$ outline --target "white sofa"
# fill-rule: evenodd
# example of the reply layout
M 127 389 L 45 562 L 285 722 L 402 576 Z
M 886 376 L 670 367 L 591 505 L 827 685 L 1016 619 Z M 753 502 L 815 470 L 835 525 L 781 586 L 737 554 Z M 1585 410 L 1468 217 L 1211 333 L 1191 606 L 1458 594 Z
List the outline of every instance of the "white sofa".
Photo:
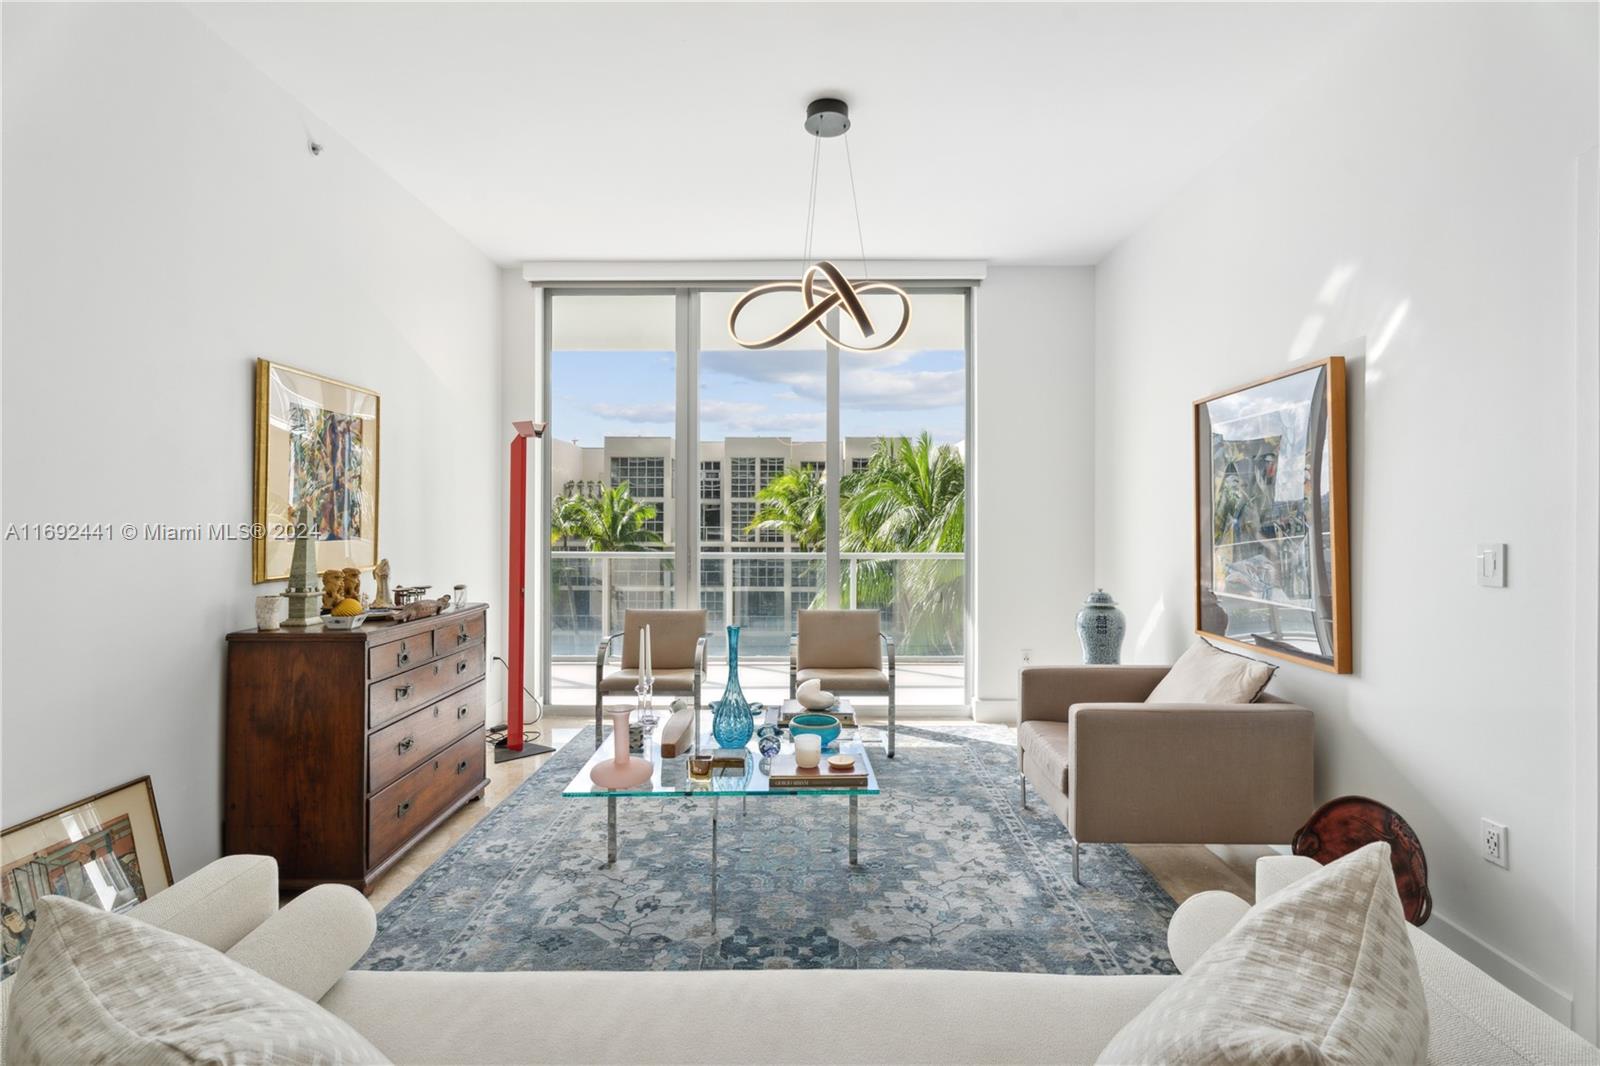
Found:
M 375 933 L 375 917 L 366 899 L 352 889 L 329 885 L 313 889 L 279 910 L 276 865 L 269 857 L 231 856 L 215 862 L 133 910 L 134 916 L 203 942 L 312 999 L 351 1024 L 395 1063 L 694 1062 L 737 1061 L 808 1062 L 1092 1063 L 1117 1031 L 1177 977 L 1040 975 L 984 972 L 878 971 L 527 972 L 491 973 L 351 971 Z M 1600 1063 L 1600 1052 L 1418 930 L 1412 931 L 1432 1021 L 1431 1063 Z M 1185 965 L 1248 910 L 1243 901 L 1223 893 L 1203 893 L 1181 907 L 1170 931 L 1175 958 Z M 1273 858 L 1257 867 L 1260 898 L 1305 872 L 1302 860 Z M 726 1022 L 730 1037 L 706 1036 Z

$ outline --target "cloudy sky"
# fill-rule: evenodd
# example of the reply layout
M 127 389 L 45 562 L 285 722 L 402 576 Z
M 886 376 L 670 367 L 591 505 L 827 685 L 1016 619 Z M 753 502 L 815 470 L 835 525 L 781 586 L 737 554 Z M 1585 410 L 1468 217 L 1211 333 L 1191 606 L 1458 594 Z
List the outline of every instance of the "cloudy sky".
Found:
M 821 350 L 734 350 L 710 350 L 701 353 L 701 439 L 718 441 L 726 436 L 778 435 L 801 440 L 822 440 L 825 434 L 825 353 Z M 555 350 L 552 365 L 552 419 L 554 436 L 597 447 L 607 435 L 672 435 L 674 424 L 674 355 L 669 351 Z M 870 354 L 841 352 L 841 429 L 844 436 L 915 435 L 927 429 L 939 443 L 954 443 L 965 437 L 964 352 L 957 350 L 902 350 Z

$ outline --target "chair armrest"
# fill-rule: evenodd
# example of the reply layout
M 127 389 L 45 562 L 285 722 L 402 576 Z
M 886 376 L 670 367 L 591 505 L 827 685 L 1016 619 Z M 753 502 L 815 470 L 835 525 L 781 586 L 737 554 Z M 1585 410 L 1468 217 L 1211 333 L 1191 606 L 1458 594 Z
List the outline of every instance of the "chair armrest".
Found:
M 1019 685 L 1020 721 L 1039 720 L 1068 722 L 1070 707 L 1079 703 L 1142 703 L 1169 670 L 1168 666 L 1101 665 L 1083 666 L 1026 667 L 1022 670 Z
M 895 641 L 884 632 L 880 631 L 879 635 L 886 652 L 887 670 L 888 674 L 892 676 L 895 671 Z
M 789 637 L 789 663 L 791 675 L 798 671 L 798 633 L 791 633 Z
M 1250 904 L 1232 893 L 1212 889 L 1198 893 L 1188 898 L 1178 907 L 1170 921 L 1167 935 L 1169 951 L 1179 972 L 1185 974 L 1210 947 L 1229 933 L 1232 929 L 1250 910 Z
M 1285 888 L 1322 868 L 1316 860 L 1308 856 L 1290 855 L 1263 856 L 1257 860 L 1255 874 L 1255 900 L 1258 904 Z
M 710 634 L 704 634 L 697 639 L 694 660 L 694 673 L 698 676 L 703 677 L 705 671 L 706 653 Z
M 609 635 L 601 640 L 598 645 L 596 662 L 597 680 L 603 673 L 605 664 L 611 645 L 623 636 L 620 631 Z
M 289 902 L 226 953 L 228 957 L 313 1001 L 319 1000 L 369 948 L 376 932 L 376 918 L 372 906 L 360 892 L 346 885 L 323 884 L 314 887 Z
M 1314 723 L 1311 711 L 1293 704 L 1146 704 L 1080 703 L 1071 708 L 1068 733 L 1069 828 L 1078 839 L 1089 842 L 1156 843 L 1268 844 L 1288 842 L 1314 808 Z
M 272 857 L 240 854 L 221 857 L 134 907 L 127 913 L 149 924 L 186 936 L 220 951 L 227 951 L 278 911 L 277 863 Z

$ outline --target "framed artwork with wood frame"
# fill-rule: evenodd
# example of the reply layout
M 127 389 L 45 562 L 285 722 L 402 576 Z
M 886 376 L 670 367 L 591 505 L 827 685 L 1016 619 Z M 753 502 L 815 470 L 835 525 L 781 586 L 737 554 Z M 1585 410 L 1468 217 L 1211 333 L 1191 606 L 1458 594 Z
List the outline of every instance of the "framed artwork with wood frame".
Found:
M 254 431 L 253 582 L 287 579 L 302 506 L 307 504 L 315 545 L 315 571 L 374 568 L 378 559 L 380 398 L 373 391 L 263 359 L 256 366 Z
M 1288 370 L 1196 401 L 1193 406 L 1196 526 L 1196 632 L 1208 639 L 1335 673 L 1352 672 L 1346 376 L 1345 359 L 1335 356 Z
M 150 777 L 145 776 L 0 831 L 0 922 L 3 926 L 3 955 L 0 959 L 0 978 L 13 974 L 34 928 L 38 897 L 49 894 L 66 896 L 103 910 L 119 912 L 147 899 L 173 882 Z

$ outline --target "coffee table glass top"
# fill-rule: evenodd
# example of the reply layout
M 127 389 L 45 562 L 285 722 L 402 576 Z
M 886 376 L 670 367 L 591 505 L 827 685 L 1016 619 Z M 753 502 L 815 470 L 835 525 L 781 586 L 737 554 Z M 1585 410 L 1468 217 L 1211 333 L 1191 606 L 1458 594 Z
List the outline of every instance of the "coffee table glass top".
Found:
M 694 780 L 689 777 L 687 756 L 662 759 L 656 735 L 646 737 L 644 753 L 635 753 L 635 758 L 647 758 L 654 764 L 651 780 L 629 789 L 610 789 L 594 785 L 589 772 L 596 764 L 615 758 L 610 734 L 561 793 L 564 798 L 601 798 L 694 795 L 698 794 L 738 796 L 765 795 L 872 796 L 880 793 L 875 773 L 865 750 L 859 741 L 842 739 L 822 755 L 845 754 L 855 757 L 857 771 L 866 771 L 867 785 L 851 787 L 835 786 L 772 787 L 766 773 L 761 770 L 762 760 L 753 738 L 745 748 L 745 769 L 715 767 L 709 780 Z M 792 744 L 786 735 L 781 754 L 792 754 Z M 703 751 L 713 750 L 714 743 L 702 746 Z

